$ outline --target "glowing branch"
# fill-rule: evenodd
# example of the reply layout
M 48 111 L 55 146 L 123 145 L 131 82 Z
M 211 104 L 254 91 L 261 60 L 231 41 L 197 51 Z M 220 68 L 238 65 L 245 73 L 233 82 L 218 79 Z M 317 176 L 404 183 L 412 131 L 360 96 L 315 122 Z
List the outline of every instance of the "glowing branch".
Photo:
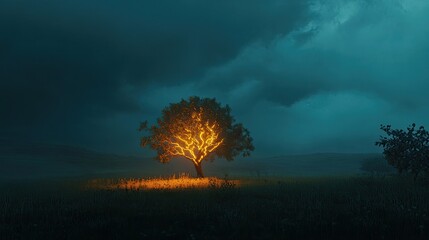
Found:
M 212 152 L 216 149 L 222 144 L 224 140 L 219 137 L 220 130 L 218 124 L 215 122 L 211 124 L 207 121 L 208 122 L 203 123 L 202 118 L 202 112 L 192 114 L 192 117 L 185 127 L 179 131 L 178 128 L 174 135 L 164 140 L 167 145 L 165 149 L 170 155 L 181 156 L 185 157 L 191 160 L 196 164 L 199 164 L 208 154 Z

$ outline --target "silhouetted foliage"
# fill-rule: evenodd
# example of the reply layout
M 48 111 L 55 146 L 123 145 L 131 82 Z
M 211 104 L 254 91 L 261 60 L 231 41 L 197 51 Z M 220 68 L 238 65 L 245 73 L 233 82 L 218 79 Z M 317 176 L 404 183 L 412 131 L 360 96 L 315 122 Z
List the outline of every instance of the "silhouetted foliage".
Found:
M 420 172 L 428 172 L 429 168 L 429 133 L 422 126 L 417 129 L 415 124 L 413 124 L 405 130 L 399 129 L 392 129 L 390 125 L 381 125 L 381 129 L 387 134 L 387 137 L 383 136 L 380 136 L 380 140 L 376 142 L 376 145 L 384 148 L 383 153 L 389 164 L 395 167 L 399 173 L 406 172 L 412 173 L 415 180 Z
M 231 110 L 228 105 L 222 106 L 215 99 L 205 98 L 201 98 L 194 96 L 186 100 L 182 99 L 179 103 L 172 103 L 162 111 L 162 116 L 157 119 L 157 124 L 149 127 L 147 125 L 147 121 L 141 123 L 140 131 L 144 130 L 149 132 L 149 135 L 141 138 L 141 147 L 148 145 L 153 149 L 157 151 L 156 159 L 163 163 L 168 162 L 174 157 L 184 157 L 192 161 L 197 171 L 198 177 L 203 177 L 201 166 L 202 160 L 212 160 L 216 157 L 223 158 L 229 161 L 233 160 L 237 155 L 248 156 L 254 149 L 249 131 L 240 123 L 235 123 L 235 119 L 231 115 Z

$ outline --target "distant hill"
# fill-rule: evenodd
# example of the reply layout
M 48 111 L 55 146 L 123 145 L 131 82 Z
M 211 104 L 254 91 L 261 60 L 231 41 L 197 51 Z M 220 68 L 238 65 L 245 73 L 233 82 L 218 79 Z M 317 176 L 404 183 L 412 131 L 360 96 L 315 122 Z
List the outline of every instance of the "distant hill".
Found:
M 0 156 L 21 156 L 44 157 L 59 157 L 82 158 L 99 159 L 107 158 L 111 158 L 120 157 L 115 155 L 109 154 L 104 154 L 89 150 L 84 148 L 62 145 L 36 144 L 12 144 L 0 143 Z
M 348 175 L 361 173 L 360 169 L 362 161 L 371 158 L 379 158 L 383 156 L 378 153 L 316 153 L 312 154 L 290 155 L 262 158 L 257 158 L 249 160 L 243 170 L 245 169 L 249 172 L 257 175 L 292 176 L 308 176 L 331 175 Z M 247 160 L 243 160 L 244 163 Z
M 99 175 L 105 173 L 112 173 L 116 172 L 127 171 L 134 168 L 146 159 L 142 157 L 126 156 L 122 156 L 114 154 L 110 154 L 100 153 L 83 148 L 61 145 L 37 144 L 10 144 L 0 143 L 0 178 L 22 178 L 45 177 L 59 177 Z
M 188 160 L 182 159 L 173 159 L 170 163 L 162 164 L 146 156 L 123 156 L 96 152 L 83 148 L 60 145 L 36 144 L 12 144 L 0 143 L 0 178 L 12 179 L 56 177 L 145 177 L 165 175 L 170 175 L 175 173 L 188 172 L 193 176 L 195 171 L 192 164 Z M 370 158 L 381 157 L 381 154 L 354 154 L 332 153 L 321 153 L 317 154 L 293 155 L 270 157 L 261 157 L 239 158 L 231 162 L 220 159 L 210 162 L 205 162 L 203 166 L 206 175 L 223 176 L 227 174 L 231 176 L 250 176 L 254 177 L 275 176 L 312 176 L 335 175 L 347 175 L 361 173 L 360 167 L 363 160 Z

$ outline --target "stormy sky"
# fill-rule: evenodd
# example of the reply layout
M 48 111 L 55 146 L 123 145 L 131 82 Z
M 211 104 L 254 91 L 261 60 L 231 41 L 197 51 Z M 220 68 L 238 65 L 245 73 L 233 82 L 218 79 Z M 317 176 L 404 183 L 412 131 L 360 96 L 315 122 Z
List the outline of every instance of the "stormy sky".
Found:
M 231 106 L 233 115 L 248 128 L 253 137 L 257 155 L 270 155 L 323 152 L 379 152 L 374 143 L 380 134 L 379 124 L 390 124 L 400 129 L 412 123 L 429 126 L 429 1 L 425 0 L 195 0 L 120 1 L 112 0 L 0 0 L 0 140 L 7 142 L 37 142 L 80 146 L 100 151 L 125 154 L 141 154 L 138 128 L 140 121 L 149 120 L 152 124 L 166 105 L 194 95 L 214 98 Z

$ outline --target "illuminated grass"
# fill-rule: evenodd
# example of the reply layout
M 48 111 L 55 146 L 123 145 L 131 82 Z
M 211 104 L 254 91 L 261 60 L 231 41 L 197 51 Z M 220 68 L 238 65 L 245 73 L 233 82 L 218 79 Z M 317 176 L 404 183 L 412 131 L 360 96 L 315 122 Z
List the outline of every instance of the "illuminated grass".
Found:
M 226 184 L 233 186 L 240 186 L 240 180 L 234 180 L 222 179 L 214 177 L 204 178 L 193 178 L 188 175 L 190 174 L 183 174 L 175 175 L 165 178 L 132 179 L 120 179 L 116 180 L 100 179 L 96 179 L 89 182 L 88 186 L 89 188 L 104 189 L 113 189 L 136 190 L 151 190 L 174 189 L 181 189 L 204 188 L 217 188 L 222 187 Z

